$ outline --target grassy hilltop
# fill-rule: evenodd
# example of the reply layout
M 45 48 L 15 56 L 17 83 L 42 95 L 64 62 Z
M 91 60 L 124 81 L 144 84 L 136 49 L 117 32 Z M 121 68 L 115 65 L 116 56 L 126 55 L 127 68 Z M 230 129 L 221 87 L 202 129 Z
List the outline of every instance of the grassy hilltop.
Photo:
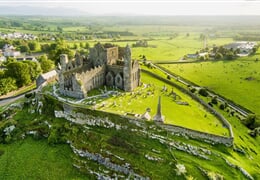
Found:
M 204 109 L 202 105 L 183 92 L 167 83 L 153 77 L 146 73 L 142 73 L 141 80 L 144 84 L 131 93 L 121 92 L 117 95 L 92 100 L 86 100 L 77 105 L 79 109 L 74 113 L 83 113 L 84 122 L 77 121 L 71 117 L 75 122 L 53 116 L 55 110 L 62 110 L 60 103 L 50 95 L 52 91 L 52 85 L 46 87 L 43 92 L 45 96 L 42 114 L 36 112 L 37 106 L 34 97 L 23 99 L 8 106 L 0 107 L 0 179 L 97 179 L 99 174 L 103 177 L 116 177 L 120 179 L 134 179 L 134 174 L 152 179 L 247 179 L 251 177 L 255 179 L 260 179 L 260 139 L 259 135 L 255 137 L 249 135 L 250 130 L 236 117 L 237 113 L 233 116 L 230 109 L 220 110 L 219 105 L 212 104 L 213 108 L 224 116 L 231 125 L 234 133 L 234 147 L 228 147 L 218 144 L 213 145 L 200 139 L 196 139 L 178 134 L 172 134 L 161 128 L 151 121 L 130 121 L 122 117 L 127 113 L 136 116 L 143 114 L 148 107 L 152 118 L 156 113 L 158 97 L 161 96 L 162 104 L 162 113 L 166 116 L 165 123 L 181 126 L 195 130 L 222 136 L 228 136 L 228 130 L 209 112 Z M 177 64 L 161 64 L 164 68 L 197 84 L 207 88 L 221 95 L 250 110 L 260 117 L 260 95 L 259 90 L 260 76 L 259 72 L 260 62 L 255 60 L 259 57 L 260 50 L 254 55 L 233 60 L 209 60 L 204 62 L 184 63 L 177 62 L 188 54 L 193 54 L 203 49 L 205 43 L 210 50 L 214 45 L 220 46 L 236 41 L 260 41 L 258 17 L 127 17 L 34 17 L 29 16 L 19 17 L 0 17 L 0 32 L 5 33 L 21 32 L 37 35 L 37 48 L 24 53 L 37 56 L 44 54 L 53 63 L 57 61 L 58 52 L 71 53 L 71 57 L 77 51 L 87 56 L 89 48 L 98 42 L 115 44 L 121 46 L 132 45 L 141 40 L 147 41 L 148 47 L 132 47 L 132 57 L 141 62 L 144 58 L 148 61 L 157 62 L 170 61 Z M 12 40 L 3 38 L 0 43 L 15 43 L 18 48 L 29 43 L 27 40 Z M 154 73 L 162 78 L 167 79 L 167 75 L 156 69 L 142 66 L 142 68 Z M 132 173 L 124 173 L 115 167 L 130 169 Z M 101 90 L 95 89 L 89 95 L 99 94 Z M 213 99 L 198 96 L 207 102 Z M 1 69 L 0 80 L 6 76 Z M 172 77 L 169 82 L 180 83 Z M 183 88 L 190 90 L 186 85 L 179 84 Z M 115 113 L 119 115 L 108 115 L 104 112 Z M 72 100 L 66 97 L 66 101 Z M 98 110 L 93 111 L 85 108 Z M 110 163 L 111 167 L 105 166 Z

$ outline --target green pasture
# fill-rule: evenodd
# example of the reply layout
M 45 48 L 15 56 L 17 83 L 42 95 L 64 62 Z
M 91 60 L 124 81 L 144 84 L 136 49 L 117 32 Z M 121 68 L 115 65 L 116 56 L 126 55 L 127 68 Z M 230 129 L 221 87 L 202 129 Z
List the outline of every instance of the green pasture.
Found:
M 130 113 L 134 115 L 137 114 L 143 115 L 148 107 L 151 109 L 150 114 L 152 118 L 156 113 L 157 109 L 158 97 L 161 96 L 162 108 L 162 112 L 165 117 L 165 123 L 177 125 L 200 131 L 210 133 L 229 136 L 228 130 L 222 126 L 221 122 L 220 122 L 210 113 L 205 110 L 203 106 L 193 100 L 187 95 L 181 92 L 177 89 L 156 79 L 144 73 L 143 72 L 141 76 L 143 84 L 149 84 L 152 86 L 145 88 L 144 85 L 138 88 L 132 93 L 124 93 L 120 96 L 115 96 L 108 99 L 100 102 L 96 106 L 99 110 L 111 112 L 121 114 Z M 180 105 L 176 103 L 177 101 L 182 102 L 186 102 L 190 105 Z M 173 95 L 169 95 L 173 89 L 173 92 L 177 94 L 175 102 Z M 162 88 L 165 86 L 167 88 L 167 92 L 162 92 Z M 101 106 L 104 104 L 104 107 Z
M 25 139 L 27 140 L 18 141 L 14 143 L 6 145 L 7 144 L 0 144 L 0 150 L 4 153 L 0 157 L 0 179 L 72 179 L 76 177 L 83 179 L 84 177 L 77 170 L 73 168 L 71 163 L 72 159 L 71 154 L 72 152 L 68 145 L 60 145 L 52 146 L 48 145 L 47 140 L 38 140 L 36 141 L 30 138 Z
M 155 38 L 151 40 L 148 40 L 149 47 L 136 47 L 132 48 L 132 59 L 140 59 L 140 55 L 146 55 L 147 60 L 158 61 L 176 61 L 180 60 L 183 56 L 187 54 L 191 54 L 195 53 L 200 50 L 204 48 L 204 41 L 199 39 L 200 33 L 190 33 L 188 38 L 185 33 L 181 33 L 180 35 L 173 39 L 169 39 L 169 37 L 165 37 Z M 115 41 L 107 39 L 103 40 L 102 39 L 98 40 L 98 39 L 93 41 L 89 41 L 91 48 L 98 42 L 105 43 L 110 43 L 118 45 L 124 48 L 127 44 L 132 45 L 137 41 L 129 41 L 132 39 L 125 40 Z M 207 41 L 208 47 L 212 47 L 214 45 L 220 45 L 227 44 L 233 42 L 232 38 L 217 38 L 213 39 L 208 39 Z M 135 40 L 141 40 L 146 38 L 141 38 L 131 37 Z
M 244 58 L 240 58 L 236 60 L 230 61 L 214 61 L 198 63 L 180 64 L 175 64 L 161 65 L 179 75 L 201 86 L 203 86 L 220 94 L 247 108 L 260 116 L 260 94 L 259 90 L 260 86 L 260 74 L 259 70 L 260 66 L 260 62 L 256 62 L 255 60 L 258 55 L 257 55 Z
M 259 136 L 255 138 L 252 137 L 248 134 L 249 130 L 244 124 L 242 124 L 240 120 L 239 120 L 235 117 L 229 116 L 229 113 L 219 109 L 216 104 L 215 106 L 214 104 L 214 108 L 226 118 L 232 126 L 233 134 L 234 132 L 234 148 L 244 151 L 244 153 L 238 153 L 231 149 L 226 149 L 228 150 L 224 151 L 222 155 L 227 159 L 234 164 L 241 166 L 244 168 L 253 175 L 254 175 L 255 179 L 256 179 L 260 178 L 259 176 L 260 166 L 260 159 L 259 155 L 260 149 L 259 143 L 260 145 L 260 138 Z M 210 98 L 206 98 L 209 100 L 210 102 Z
M 85 26 L 68 26 L 70 27 L 65 27 L 61 28 L 63 29 L 63 32 L 76 32 L 74 33 L 79 32 L 87 32 L 90 30 Z

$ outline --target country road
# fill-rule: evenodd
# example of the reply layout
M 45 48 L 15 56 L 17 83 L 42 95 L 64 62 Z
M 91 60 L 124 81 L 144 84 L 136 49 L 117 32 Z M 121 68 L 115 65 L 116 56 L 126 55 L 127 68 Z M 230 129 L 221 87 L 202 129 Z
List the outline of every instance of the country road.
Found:
M 14 96 L 6 98 L 0 99 L 0 106 L 4 106 L 20 99 L 26 96 L 25 95 L 25 94 L 30 93 L 36 92 L 40 89 L 38 88 L 39 89 L 34 89 L 30 91 L 29 91 L 17 96 Z

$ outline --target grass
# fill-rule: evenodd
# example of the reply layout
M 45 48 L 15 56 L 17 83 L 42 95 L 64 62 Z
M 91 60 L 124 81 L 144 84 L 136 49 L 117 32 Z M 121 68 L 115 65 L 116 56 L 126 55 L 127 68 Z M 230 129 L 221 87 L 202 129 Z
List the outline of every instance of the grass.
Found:
M 127 128 L 119 130 L 110 129 L 94 126 L 87 127 L 70 123 L 63 119 L 50 117 L 48 115 L 28 114 L 28 108 L 15 113 L 12 121 L 17 121 L 17 128 L 19 123 L 20 130 L 25 129 L 37 129 L 38 126 L 42 126 L 44 121 L 48 121 L 52 126 L 58 128 L 58 131 L 66 133 L 62 135 L 72 142 L 76 147 L 87 150 L 92 153 L 100 153 L 104 157 L 110 157 L 114 163 L 123 164 L 127 162 L 131 164 L 131 168 L 140 175 L 148 176 L 154 179 L 168 179 L 172 178 L 181 179 L 190 176 L 200 179 L 206 179 L 197 167 L 200 167 L 208 171 L 222 175 L 227 179 L 233 178 L 240 179 L 244 179 L 244 176 L 237 170 L 228 166 L 221 157 L 225 157 L 232 163 L 237 164 L 245 169 L 257 179 L 260 175 L 256 175 L 259 169 L 257 165 L 259 158 L 250 151 L 246 151 L 248 155 L 241 155 L 222 145 L 214 146 L 203 142 L 172 135 L 160 129 L 154 128 L 153 122 L 147 122 L 148 126 L 144 129 L 150 134 L 157 134 L 172 142 L 186 143 L 194 146 L 201 147 L 211 150 L 213 154 L 209 155 L 211 160 L 204 160 L 197 157 L 173 148 L 171 149 L 166 145 L 155 139 L 151 139 L 147 135 L 137 131 L 132 131 L 133 129 L 137 130 L 142 129 L 120 117 L 112 116 L 106 117 L 111 121 Z M 49 145 L 46 140 L 35 140 L 31 138 L 17 141 L 11 144 L 0 144 L 0 148 L 4 153 L 0 158 L 0 179 L 15 179 L 19 178 L 26 179 L 91 179 L 92 177 L 86 169 L 90 169 L 99 173 L 104 167 L 93 161 L 75 156 L 67 145 L 57 145 L 53 146 Z M 259 142 L 249 137 L 248 141 L 243 141 L 237 140 L 235 145 L 242 145 L 253 149 L 259 153 L 259 147 L 252 147 Z M 184 176 L 176 176 L 176 163 L 185 165 L 187 172 Z M 246 136 L 246 128 L 238 126 L 234 135 Z M 150 161 L 145 158 L 146 154 L 153 157 L 161 158 L 163 160 L 158 162 Z M 103 152 L 108 151 L 125 159 L 124 161 L 118 159 Z M 71 166 L 76 163 L 84 166 L 79 172 Z M 120 143 L 108 141 L 116 137 Z M 237 125 L 240 123 L 235 119 L 231 123 Z M 110 176 L 114 172 L 109 171 Z M 172 154 L 177 158 L 173 159 Z M 154 153 L 153 149 L 158 151 Z
M 260 93 L 258 90 L 260 87 L 260 75 L 259 71 L 260 66 L 260 62 L 255 62 L 255 58 L 259 55 L 257 54 L 256 56 L 240 58 L 236 60 L 230 61 L 222 61 L 197 63 L 183 64 L 179 64 L 163 65 L 164 67 L 181 76 L 197 84 L 208 88 L 222 95 L 247 108 L 258 115 L 260 115 L 260 101 L 257 100 L 260 98 Z
M 124 93 L 120 96 L 111 97 L 105 100 L 100 100 L 96 106 L 99 110 L 111 112 L 119 114 L 131 113 L 134 114 L 143 114 L 146 110 L 146 108 L 150 108 L 151 110 L 150 114 L 152 118 L 156 113 L 157 109 L 158 97 L 161 96 L 162 108 L 162 112 L 165 117 L 165 123 L 177 125 L 200 131 L 210 133 L 221 135 L 225 135 L 228 134 L 228 130 L 222 126 L 221 122 L 203 108 L 203 106 L 191 99 L 192 98 L 175 88 L 173 90 L 177 95 L 177 101 L 186 102 L 190 105 L 180 105 L 175 102 L 173 96 L 169 95 L 173 87 L 159 80 L 153 78 L 146 73 L 142 73 L 141 76 L 142 82 L 146 84 L 151 84 L 151 87 L 145 89 L 144 86 L 138 88 L 132 93 Z M 163 92 L 161 91 L 164 86 L 168 87 L 167 88 L 167 92 Z M 154 91 L 154 95 L 150 92 Z M 147 93 L 151 93 L 150 95 L 147 95 Z M 101 105 L 104 104 L 104 107 Z
M 72 152 L 68 145 L 60 145 L 52 146 L 48 145 L 46 140 L 38 140 L 36 141 L 31 138 L 27 138 L 27 139 L 16 142 L 8 145 L 0 144 L 0 150 L 4 151 L 4 154 L 0 158 L 0 179 L 85 179 L 85 177 L 72 167 L 71 160 L 72 162 L 71 155 Z
M 189 54 L 196 53 L 196 51 L 198 51 L 203 48 L 204 44 L 203 40 L 199 40 L 200 33 L 190 33 L 190 37 L 187 37 L 185 33 L 180 33 L 180 35 L 175 38 L 169 40 L 169 36 L 155 37 L 148 41 L 148 45 L 151 46 L 155 46 L 153 47 L 136 47 L 131 49 L 132 51 L 132 58 L 135 59 L 140 59 L 139 55 L 145 55 L 147 59 L 147 60 L 156 61 L 177 61 L 183 57 L 184 55 Z M 91 41 L 89 42 L 91 46 L 92 46 L 98 42 L 105 43 L 110 43 L 118 45 L 124 47 L 128 44 L 131 45 L 135 43 L 135 41 L 123 40 L 119 42 L 117 41 L 112 41 L 107 39 L 105 40 L 99 40 Z M 216 45 L 221 45 L 229 43 L 233 41 L 232 38 L 216 38 L 212 39 L 208 39 L 208 46 L 211 47 L 215 44 Z M 145 39 L 147 38 L 141 37 L 131 37 L 131 39 Z

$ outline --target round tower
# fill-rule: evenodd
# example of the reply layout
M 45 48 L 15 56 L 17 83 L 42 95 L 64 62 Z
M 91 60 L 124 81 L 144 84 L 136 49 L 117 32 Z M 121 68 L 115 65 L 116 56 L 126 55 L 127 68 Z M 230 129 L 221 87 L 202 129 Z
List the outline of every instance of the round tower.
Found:
M 61 70 L 64 71 L 66 70 L 66 66 L 68 62 L 68 56 L 65 54 L 61 54 L 60 57 Z
M 131 51 L 130 47 L 128 44 L 125 49 L 124 58 L 124 68 L 123 72 L 124 76 L 124 90 L 127 91 L 132 91 L 132 78 L 131 76 L 132 68 Z

